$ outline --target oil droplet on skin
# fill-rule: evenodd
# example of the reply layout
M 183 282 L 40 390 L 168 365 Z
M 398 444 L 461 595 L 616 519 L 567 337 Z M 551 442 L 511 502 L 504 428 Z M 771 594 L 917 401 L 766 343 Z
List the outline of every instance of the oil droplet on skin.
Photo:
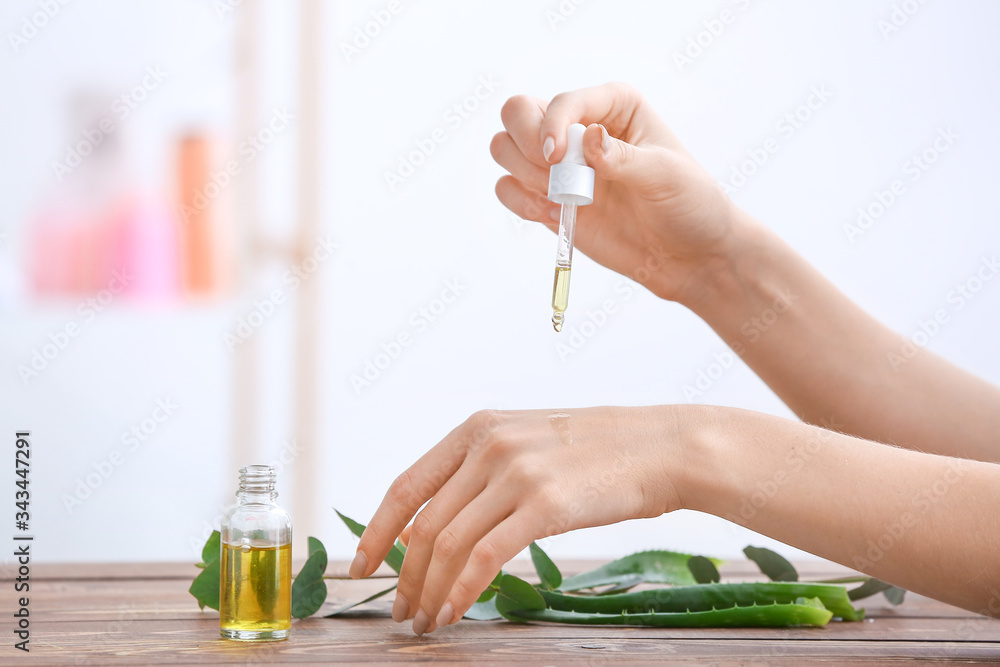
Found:
M 562 443 L 566 445 L 572 445 L 572 437 L 570 421 L 571 418 L 569 414 L 563 412 L 560 412 L 549 415 L 550 424 L 558 435 Z

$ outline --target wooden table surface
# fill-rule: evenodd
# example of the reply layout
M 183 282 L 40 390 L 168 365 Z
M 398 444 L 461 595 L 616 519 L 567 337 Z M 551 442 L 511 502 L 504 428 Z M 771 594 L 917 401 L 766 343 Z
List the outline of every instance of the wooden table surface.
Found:
M 7 572 L 0 584 L 9 594 L 4 596 L 0 664 L 94 665 L 316 663 L 338 662 L 381 663 L 409 661 L 490 664 L 572 665 L 609 663 L 694 662 L 705 664 L 801 664 L 807 661 L 860 664 L 888 661 L 920 661 L 931 664 L 1000 661 L 1000 623 L 911 593 L 900 607 L 891 607 L 881 595 L 862 602 L 868 619 L 858 623 L 832 622 L 825 628 L 769 629 L 707 629 L 603 628 L 465 621 L 420 638 L 390 620 L 391 595 L 335 619 L 312 618 L 294 622 L 290 640 L 266 644 L 226 641 L 219 638 L 217 611 L 200 611 L 187 589 L 197 570 L 190 564 L 121 564 L 39 565 L 32 566 L 30 603 L 31 621 L 30 654 L 14 649 L 11 619 L 13 585 Z M 391 584 L 390 571 L 363 582 L 346 579 L 347 563 L 331 563 L 327 573 L 341 578 L 330 580 L 327 606 L 360 599 Z M 824 562 L 797 563 L 802 579 L 847 575 L 850 571 Z M 751 562 L 731 562 L 722 567 L 723 580 L 755 580 L 760 578 Z M 529 561 L 514 561 L 507 570 L 530 578 Z M 579 561 L 559 564 L 568 575 L 596 564 Z

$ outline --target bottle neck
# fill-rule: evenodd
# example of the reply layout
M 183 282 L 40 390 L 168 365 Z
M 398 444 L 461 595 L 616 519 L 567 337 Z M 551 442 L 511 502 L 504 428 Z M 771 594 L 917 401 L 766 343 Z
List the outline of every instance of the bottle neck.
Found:
M 272 466 L 253 465 L 241 468 L 239 489 L 236 494 L 239 504 L 273 504 L 278 495 L 275 489 L 276 474 Z

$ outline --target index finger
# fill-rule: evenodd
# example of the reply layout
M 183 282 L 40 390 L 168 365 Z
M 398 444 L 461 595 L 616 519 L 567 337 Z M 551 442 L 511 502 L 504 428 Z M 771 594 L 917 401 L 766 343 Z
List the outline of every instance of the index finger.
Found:
M 414 516 L 421 506 L 437 493 L 462 465 L 471 447 L 484 438 L 498 421 L 488 410 L 474 415 L 452 431 L 440 442 L 422 456 L 393 482 L 360 539 L 355 558 L 350 567 L 350 576 L 355 579 L 372 574 L 389 552 L 398 536 Z
M 633 118 L 643 105 L 644 101 L 640 93 L 634 88 L 628 85 L 619 83 L 610 83 L 560 94 L 554 97 L 547 107 L 540 129 L 539 141 L 543 146 L 550 137 L 554 144 L 554 148 L 548 157 L 549 163 L 556 163 L 563 157 L 566 145 L 566 136 L 568 125 L 575 123 L 590 124 L 599 123 L 605 126 L 611 134 L 618 138 L 626 139 L 625 135 Z

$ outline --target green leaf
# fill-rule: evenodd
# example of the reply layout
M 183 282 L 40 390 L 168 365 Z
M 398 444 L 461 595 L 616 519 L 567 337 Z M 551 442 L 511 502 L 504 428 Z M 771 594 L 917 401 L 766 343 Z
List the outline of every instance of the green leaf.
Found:
M 496 601 L 496 597 L 492 596 L 487 600 L 478 601 L 464 614 L 463 618 L 482 621 L 486 621 L 497 620 L 503 618 L 502 614 L 497 610 Z
M 625 588 L 641 583 L 684 584 L 692 584 L 697 583 L 686 565 L 692 555 L 662 550 L 655 550 L 636 553 L 604 565 L 593 570 L 565 578 L 559 588 L 565 591 L 573 591 L 611 584 Z M 721 564 L 720 560 L 712 560 L 716 564 Z
M 221 535 L 220 531 L 213 531 L 203 548 L 201 556 L 203 561 L 201 568 L 215 560 L 219 560 L 221 556 Z
M 206 565 L 194 580 L 188 592 L 195 597 L 201 610 L 207 607 L 218 611 L 220 607 L 220 561 L 217 559 L 211 563 Z
M 219 531 L 213 531 L 202 550 L 202 558 L 204 562 L 196 565 L 203 570 L 196 576 L 189 589 L 189 593 L 195 597 L 201 610 L 206 607 L 216 610 L 220 609 L 220 590 L 221 584 L 220 579 L 221 535 Z
M 747 558 L 755 562 L 761 571 L 773 581 L 798 581 L 798 574 L 794 567 L 791 563 L 779 554 L 769 549 L 751 546 L 747 546 L 743 551 Z
M 895 586 L 891 586 L 882 592 L 886 599 L 893 605 L 900 605 L 904 600 L 906 590 Z
M 398 539 L 384 559 L 385 563 L 398 574 L 400 572 L 405 554 L 406 548 Z M 341 519 L 354 535 L 360 538 L 364 533 L 366 526 L 357 522 L 341 513 L 335 509 L 335 511 Z
M 531 557 L 536 571 L 543 587 L 552 590 L 558 589 L 562 582 L 562 575 L 559 569 L 544 551 L 537 543 L 532 542 L 529 547 Z
M 510 615 L 512 611 L 518 610 L 522 611 L 541 610 L 546 609 L 546 603 L 537 590 L 529 583 L 513 575 L 505 574 L 501 578 L 499 590 L 495 600 L 497 611 L 509 620 L 520 622 L 520 620 Z
M 358 606 L 365 604 L 381 597 L 396 589 L 397 585 L 395 584 L 384 590 L 378 592 L 361 601 L 348 604 L 337 609 L 331 613 L 324 616 L 324 618 L 331 618 Z
M 548 609 L 581 613 L 614 614 L 671 613 L 722 610 L 733 607 L 775 604 L 795 604 L 798 598 L 818 598 L 826 609 L 847 621 L 860 621 L 865 614 L 851 605 L 844 586 L 798 582 L 764 582 L 760 583 L 720 583 L 662 587 L 634 592 L 600 596 L 568 594 L 554 591 L 539 590 Z
M 501 578 L 504 573 L 501 571 L 496 576 L 488 587 L 482 592 L 477 600 L 478 603 L 483 603 L 493 598 L 499 589 L 499 585 Z
M 868 578 L 862 585 L 853 589 L 848 592 L 849 599 L 853 601 L 863 599 L 881 592 L 891 587 L 891 585 L 887 583 L 874 578 Z
M 701 584 L 718 583 L 721 579 L 719 572 L 714 563 L 709 559 L 703 556 L 691 556 L 687 563 L 687 566 L 697 583 Z
M 293 583 L 291 591 L 292 600 L 291 605 L 292 615 L 296 618 L 304 618 L 310 616 L 320 609 L 326 599 L 328 591 L 324 580 L 324 576 L 328 561 L 327 553 L 321 542 L 317 539 L 310 537 L 308 541 L 309 557 Z
M 697 611 L 638 613 L 586 613 L 549 609 L 536 610 L 512 609 L 503 615 L 510 620 L 522 622 L 535 621 L 582 625 L 596 625 L 721 628 L 726 627 L 783 627 L 807 625 L 814 626 L 823 626 L 834 616 L 830 611 L 814 604 L 776 603 Z

